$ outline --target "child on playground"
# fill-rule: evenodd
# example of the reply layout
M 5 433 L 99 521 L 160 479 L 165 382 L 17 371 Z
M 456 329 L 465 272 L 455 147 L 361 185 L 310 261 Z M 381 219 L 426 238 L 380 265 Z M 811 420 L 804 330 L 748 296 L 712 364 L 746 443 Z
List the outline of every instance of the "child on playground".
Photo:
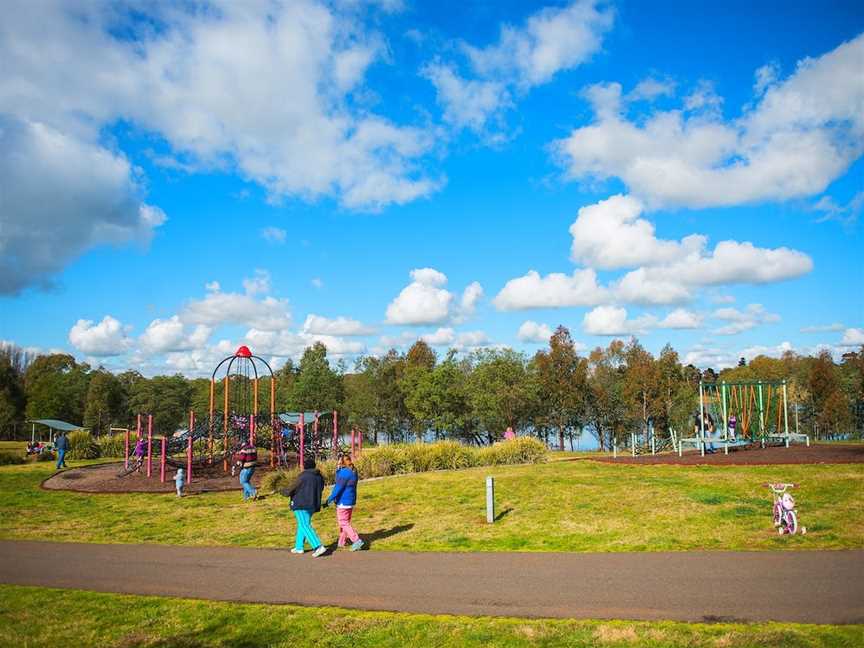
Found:
M 317 558 L 326 552 L 326 548 L 321 542 L 311 524 L 311 517 L 321 509 L 321 498 L 324 488 L 324 477 L 317 468 L 314 457 L 309 456 L 303 460 L 303 470 L 292 485 L 288 488 L 281 491 L 282 494 L 291 498 L 291 507 L 297 521 L 297 528 L 295 546 L 290 552 L 294 554 L 304 554 L 304 542 L 308 542 L 313 549 L 312 556 Z
M 323 506 L 328 507 L 332 502 L 336 502 L 337 521 L 340 531 L 337 547 L 344 548 L 348 538 L 352 543 L 349 550 L 356 551 L 363 547 L 364 542 L 351 525 L 351 519 L 354 507 L 356 503 L 358 475 L 350 456 L 344 453 L 339 459 L 334 486 L 330 495 Z
M 732 442 L 736 442 L 736 436 L 737 418 L 734 412 L 729 414 L 727 424 L 729 438 Z
M 143 462 L 146 451 L 146 445 L 145 440 L 143 436 L 140 436 L 137 441 L 133 453 L 133 457 L 135 458 L 136 470 L 140 469 Z
M 182 468 L 178 468 L 174 478 L 176 489 L 177 497 L 184 497 L 185 475 L 185 470 Z

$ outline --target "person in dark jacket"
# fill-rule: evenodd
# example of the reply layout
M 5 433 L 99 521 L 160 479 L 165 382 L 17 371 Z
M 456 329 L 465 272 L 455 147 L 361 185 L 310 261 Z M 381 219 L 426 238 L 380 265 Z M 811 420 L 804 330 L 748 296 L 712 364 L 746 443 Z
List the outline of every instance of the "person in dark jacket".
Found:
M 55 441 L 55 447 L 57 450 L 57 462 L 56 469 L 58 470 L 62 467 L 67 467 L 65 463 L 65 455 L 69 446 L 69 442 L 64 432 L 61 432 Z
M 289 488 L 282 490 L 282 494 L 291 498 L 291 507 L 297 521 L 297 527 L 295 547 L 290 551 L 295 554 L 304 554 L 304 541 L 309 543 L 313 550 L 312 556 L 319 557 L 325 553 L 326 548 L 321 542 L 311 524 L 312 515 L 321 510 L 321 499 L 324 488 L 324 477 L 317 468 L 314 457 L 306 457 L 303 462 L 304 469 L 295 481 Z
M 350 551 L 356 551 L 362 548 L 364 543 L 351 524 L 353 509 L 356 504 L 358 475 L 350 455 L 342 455 L 339 460 L 338 467 L 335 477 L 335 482 L 332 492 L 324 504 L 325 508 L 334 502 L 336 503 L 337 521 L 340 532 L 337 546 L 344 549 L 347 540 L 351 539 Z

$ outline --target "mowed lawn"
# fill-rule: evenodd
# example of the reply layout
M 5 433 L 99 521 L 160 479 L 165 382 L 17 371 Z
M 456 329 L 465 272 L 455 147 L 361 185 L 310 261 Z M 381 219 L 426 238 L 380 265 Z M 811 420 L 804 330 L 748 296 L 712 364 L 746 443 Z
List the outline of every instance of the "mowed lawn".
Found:
M 371 550 L 444 551 L 625 551 L 834 549 L 864 547 L 864 508 L 860 500 L 864 479 L 864 464 L 743 467 L 631 466 L 579 460 L 538 465 L 470 469 L 462 471 L 428 473 L 361 482 L 355 520 L 359 532 L 371 541 Z M 291 543 L 295 527 L 286 498 L 273 494 L 258 502 L 242 503 L 239 492 L 206 494 L 184 498 L 152 494 L 93 495 L 39 489 L 39 483 L 53 472 L 50 463 L 0 467 L 0 538 L 117 543 L 149 543 L 281 547 Z M 763 484 L 769 481 L 793 481 L 802 485 L 796 492 L 801 523 L 808 528 L 807 536 L 779 537 L 771 524 L 771 493 Z M 498 519 L 492 526 L 485 522 L 485 475 L 495 476 Z M 325 543 L 336 542 L 335 513 L 331 508 L 313 518 Z
M 59 645 L 194 648 L 239 646 L 272 647 L 305 646 L 371 648 L 412 645 L 444 647 L 535 646 L 721 647 L 726 648 L 763 647 L 793 648 L 801 646 L 859 647 L 864 641 L 864 626 L 828 626 L 766 623 L 746 624 L 691 624 L 667 622 L 585 621 L 442 616 L 350 611 L 341 609 L 258 605 L 121 595 L 27 587 L 0 586 L 0 645 L 38 647 Z

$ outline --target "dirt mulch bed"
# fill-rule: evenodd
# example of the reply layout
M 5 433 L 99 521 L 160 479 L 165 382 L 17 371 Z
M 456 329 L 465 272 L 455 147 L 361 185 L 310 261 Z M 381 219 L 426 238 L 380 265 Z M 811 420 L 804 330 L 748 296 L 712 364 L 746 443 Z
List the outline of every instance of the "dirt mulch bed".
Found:
M 51 476 L 42 483 L 43 488 L 51 490 L 62 490 L 91 493 L 133 493 L 137 492 L 160 493 L 175 493 L 175 485 L 173 479 L 176 469 L 166 467 L 166 483 L 160 482 L 158 465 L 153 467 L 153 477 L 146 478 L 146 466 L 138 473 L 133 473 L 123 477 L 117 477 L 124 464 L 120 462 L 66 469 Z M 193 467 L 193 481 L 186 484 L 186 492 L 190 494 L 207 492 L 241 490 L 238 474 L 232 477 L 230 472 L 224 473 L 220 464 L 206 469 Z M 272 469 L 268 466 L 259 465 L 252 478 L 252 484 L 257 487 L 265 474 Z
M 634 457 L 620 453 L 617 459 L 608 456 L 593 458 L 589 460 L 614 463 L 652 465 L 657 464 L 688 465 L 766 465 L 789 464 L 835 464 L 864 463 L 864 445 L 832 445 L 792 445 L 788 448 L 784 447 L 771 447 L 761 448 L 757 445 L 750 448 L 730 449 L 728 455 L 724 454 L 721 445 L 717 453 L 701 456 L 699 451 L 687 451 L 680 457 L 676 454 L 641 455 Z

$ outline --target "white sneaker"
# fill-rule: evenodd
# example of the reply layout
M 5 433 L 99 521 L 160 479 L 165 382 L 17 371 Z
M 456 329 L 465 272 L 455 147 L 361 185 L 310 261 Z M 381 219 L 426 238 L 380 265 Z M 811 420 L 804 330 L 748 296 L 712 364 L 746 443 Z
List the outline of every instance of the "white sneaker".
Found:
M 292 548 L 291 551 L 292 554 L 304 554 L 304 550 L 300 549 Z
M 316 549 L 312 552 L 312 556 L 315 557 L 319 557 L 325 553 L 327 549 L 325 545 L 322 544 Z

